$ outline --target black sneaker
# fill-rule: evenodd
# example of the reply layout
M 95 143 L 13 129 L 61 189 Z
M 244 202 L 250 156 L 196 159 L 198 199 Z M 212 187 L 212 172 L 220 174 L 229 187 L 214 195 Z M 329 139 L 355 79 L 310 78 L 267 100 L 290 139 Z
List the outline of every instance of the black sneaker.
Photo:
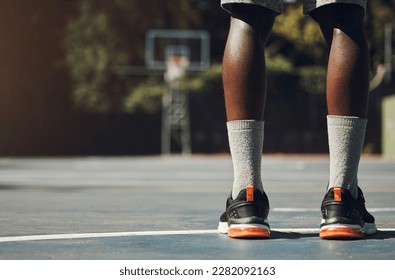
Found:
M 233 200 L 231 196 L 227 199 L 226 210 L 221 216 L 218 228 L 219 232 L 223 233 L 227 233 L 229 237 L 238 238 L 270 238 L 270 227 L 268 223 L 267 218 L 269 211 L 269 204 L 268 199 L 265 193 L 253 188 L 252 186 L 249 186 L 240 192 L 237 198 Z
M 323 217 L 320 228 L 320 237 L 324 239 L 357 239 L 362 238 L 366 235 L 375 234 L 377 230 L 374 217 L 366 210 L 364 197 L 360 188 L 358 188 L 358 199 L 354 199 L 349 190 L 336 187 L 329 190 L 322 201 L 321 210 Z

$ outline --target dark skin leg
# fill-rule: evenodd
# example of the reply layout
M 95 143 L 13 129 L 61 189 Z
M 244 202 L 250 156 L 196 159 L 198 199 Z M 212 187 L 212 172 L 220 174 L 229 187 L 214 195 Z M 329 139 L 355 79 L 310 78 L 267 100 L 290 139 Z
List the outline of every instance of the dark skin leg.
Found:
M 326 85 L 328 113 L 330 115 L 366 117 L 367 113 L 369 78 L 369 53 L 365 35 L 363 22 L 364 12 L 362 8 L 356 5 L 346 4 L 337 4 L 320 7 L 311 13 L 312 18 L 318 22 L 330 49 L 327 76 L 327 87 Z
M 264 53 L 264 49 L 268 38 L 272 29 L 274 21 L 276 15 L 273 11 L 263 8 L 246 5 L 234 5 L 231 20 L 231 24 L 223 60 L 223 80 L 225 95 L 225 102 L 228 121 L 239 120 L 263 120 L 264 110 L 266 95 L 266 75 Z
M 329 115 L 357 116 L 365 118 L 367 114 L 367 109 L 369 74 L 369 54 L 363 24 L 364 11 L 358 5 L 336 4 L 334 5 L 327 5 L 313 11 L 311 15 L 319 24 L 323 34 L 330 48 L 330 55 L 328 64 L 327 85 L 327 102 Z M 246 5 L 234 5 L 234 10 L 231 21 L 231 26 L 223 60 L 223 78 L 225 94 L 225 101 L 228 121 L 246 119 L 263 120 L 263 116 L 266 92 L 265 64 L 263 51 L 274 22 L 275 12 L 262 8 L 250 7 Z

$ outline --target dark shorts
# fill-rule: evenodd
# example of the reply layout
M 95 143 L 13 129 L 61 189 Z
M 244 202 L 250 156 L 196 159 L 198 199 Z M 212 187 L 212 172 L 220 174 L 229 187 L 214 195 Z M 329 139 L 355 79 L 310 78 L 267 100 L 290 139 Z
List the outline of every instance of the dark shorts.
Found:
M 258 5 L 272 10 L 278 13 L 282 13 L 283 9 L 283 0 L 221 0 L 221 6 L 226 10 L 230 12 L 230 4 L 242 3 L 247 4 Z M 364 9 L 366 9 L 367 0 L 303 0 L 304 6 L 304 13 L 309 13 L 313 10 L 319 7 L 329 4 L 337 3 L 354 4 L 361 6 Z

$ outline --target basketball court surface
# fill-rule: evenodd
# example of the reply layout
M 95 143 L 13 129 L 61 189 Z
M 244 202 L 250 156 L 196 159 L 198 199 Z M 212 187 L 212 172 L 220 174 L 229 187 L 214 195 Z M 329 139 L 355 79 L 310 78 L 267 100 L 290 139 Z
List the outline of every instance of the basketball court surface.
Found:
M 203 156 L 188 156 L 53 158 L 0 158 L 0 259 L 22 260 L 37 259 L 78 260 L 91 259 L 115 260 L 138 259 L 152 260 L 165 259 L 267 259 L 278 260 L 287 259 L 314 260 L 318 259 L 395 260 L 395 159 L 384 159 L 376 157 L 362 157 L 358 181 L 365 192 L 367 207 L 376 219 L 378 233 L 363 240 L 347 241 L 335 241 L 321 240 L 318 236 L 318 229 L 321 217 L 320 206 L 327 182 L 329 165 L 327 156 L 295 156 L 267 155 L 263 156 L 262 173 L 265 189 L 270 199 L 271 209 L 269 220 L 272 230 L 272 237 L 267 240 L 235 240 L 217 232 L 218 218 L 223 211 L 232 182 L 232 163 L 229 155 Z

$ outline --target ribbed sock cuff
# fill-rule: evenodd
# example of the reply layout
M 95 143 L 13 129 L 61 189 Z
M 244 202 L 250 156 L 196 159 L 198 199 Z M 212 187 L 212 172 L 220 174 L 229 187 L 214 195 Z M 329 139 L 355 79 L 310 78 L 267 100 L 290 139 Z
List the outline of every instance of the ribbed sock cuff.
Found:
M 367 119 L 357 117 L 353 116 L 340 116 L 328 115 L 327 118 L 327 122 L 328 126 L 334 125 L 333 126 L 353 127 L 356 129 L 364 128 L 365 127 L 367 123 Z
M 263 129 L 264 125 L 264 121 L 250 120 L 237 120 L 235 121 L 231 121 L 227 122 L 227 127 L 228 131 L 233 131 L 249 129 Z

